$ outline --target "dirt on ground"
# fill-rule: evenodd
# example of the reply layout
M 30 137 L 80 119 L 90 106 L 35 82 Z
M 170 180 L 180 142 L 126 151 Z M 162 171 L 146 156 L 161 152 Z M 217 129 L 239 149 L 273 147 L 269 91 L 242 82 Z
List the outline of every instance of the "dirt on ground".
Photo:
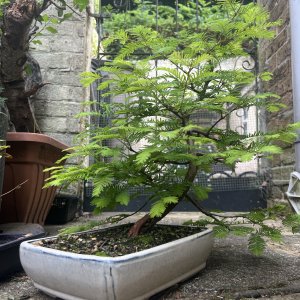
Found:
M 164 300 L 179 299 L 186 300 L 249 299 L 254 298 L 258 299 L 287 300 L 300 300 L 300 232 L 294 235 L 289 232 L 284 232 L 284 239 L 283 243 L 278 243 L 268 242 L 266 250 L 262 256 L 258 257 L 253 256 L 247 249 L 247 238 L 231 236 L 224 239 L 216 239 L 211 255 L 207 262 L 207 267 L 192 278 L 184 282 L 178 284 L 156 295 L 151 297 L 151 300 Z M 0 300 L 48 300 L 53 299 L 36 289 L 30 279 L 22 271 L 9 278 L 0 282 Z M 172 217 L 166 223 L 178 223 L 180 218 Z M 52 227 L 49 231 L 55 232 L 56 228 Z

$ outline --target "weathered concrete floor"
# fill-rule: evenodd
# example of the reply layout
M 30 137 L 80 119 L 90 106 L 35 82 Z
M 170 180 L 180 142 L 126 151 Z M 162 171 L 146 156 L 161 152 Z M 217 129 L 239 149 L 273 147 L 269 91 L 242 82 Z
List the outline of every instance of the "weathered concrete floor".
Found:
M 207 264 L 207 268 L 188 281 L 177 285 L 151 298 L 152 300 L 165 299 L 207 300 L 218 299 L 237 299 L 258 298 L 278 300 L 300 300 L 300 233 L 293 235 L 288 232 L 284 232 L 284 243 L 280 244 L 268 243 L 266 252 L 260 257 L 255 257 L 248 252 L 247 247 L 247 239 L 239 237 L 229 237 L 225 239 L 216 239 L 212 253 Z M 19 273 L 7 280 L 0 282 L 0 300 L 20 300 L 24 299 L 41 300 L 53 299 L 35 289 L 29 278 L 23 273 Z M 165 221 L 168 223 L 177 223 L 184 219 L 189 219 L 192 215 L 186 214 L 172 215 Z M 56 232 L 58 226 L 46 227 L 52 234 Z

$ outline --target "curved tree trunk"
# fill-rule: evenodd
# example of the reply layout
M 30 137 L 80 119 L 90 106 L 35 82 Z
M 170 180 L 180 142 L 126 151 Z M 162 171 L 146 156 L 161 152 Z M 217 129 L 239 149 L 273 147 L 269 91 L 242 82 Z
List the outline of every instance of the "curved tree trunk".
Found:
M 41 6 L 38 5 L 36 0 L 14 0 L 4 10 L 1 22 L 1 28 L 2 32 L 1 36 L 0 55 L 0 79 L 3 89 L 2 94 L 6 99 L 6 103 L 10 116 L 10 121 L 14 126 L 16 131 L 25 131 L 34 132 L 36 127 L 35 119 L 30 106 L 29 97 L 35 94 L 42 85 L 40 70 L 37 62 L 31 58 L 28 53 L 29 47 L 29 42 L 31 35 L 31 26 L 34 20 L 44 10 L 48 7 L 48 1 L 45 0 Z
M 198 171 L 198 167 L 192 163 L 190 163 L 184 181 L 188 184 L 185 186 L 187 186 L 180 195 L 178 203 L 173 203 L 168 205 L 165 210 L 163 214 L 159 217 L 156 217 L 151 219 L 149 214 L 147 214 L 137 221 L 130 229 L 128 233 L 128 236 L 132 236 L 133 237 L 138 235 L 143 231 L 154 226 L 156 224 L 161 220 L 175 208 L 179 202 L 183 201 L 186 197 L 190 189 L 191 184 L 193 183 Z

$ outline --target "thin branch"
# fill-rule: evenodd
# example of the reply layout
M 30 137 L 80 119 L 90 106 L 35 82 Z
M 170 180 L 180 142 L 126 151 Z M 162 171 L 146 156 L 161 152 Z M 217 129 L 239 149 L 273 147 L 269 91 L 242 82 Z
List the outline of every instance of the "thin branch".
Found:
M 73 8 L 65 2 L 66 8 L 67 6 L 70 10 L 81 18 L 82 18 L 81 14 L 80 14 Z M 60 6 L 52 0 L 49 0 L 49 2 L 55 6 L 57 8 L 61 10 L 65 10 L 65 7 L 61 6 Z
M 196 137 L 203 136 L 212 140 L 217 141 L 219 141 L 216 138 L 212 137 L 209 136 L 209 132 L 206 132 L 195 129 L 188 131 L 187 134 L 189 136 L 196 136 L 194 135 L 198 136 Z
M 227 218 L 241 218 L 248 219 L 247 216 L 248 213 L 240 214 L 229 215 L 225 215 L 221 213 L 213 213 L 206 210 L 201 206 L 198 202 L 188 195 L 186 195 L 186 197 L 199 211 L 208 216 L 219 222 L 220 222 L 220 220 L 216 218 L 218 217 L 226 219 Z
M 219 163 L 224 163 L 224 158 L 222 157 L 214 157 L 213 160 L 214 162 Z M 195 154 L 197 157 L 201 157 L 205 155 L 205 153 L 199 153 L 199 152 Z
M 122 145 L 126 147 L 126 149 L 136 154 L 140 153 L 139 152 L 133 149 L 129 141 L 127 140 L 126 142 L 118 139 L 118 140 Z
M 235 110 L 231 110 L 233 111 L 230 111 L 227 113 L 223 115 L 221 115 L 221 117 L 208 129 L 207 134 L 208 136 L 210 133 L 214 128 L 217 124 L 223 120 L 233 112 Z
M 82 15 L 76 11 L 76 10 L 66 3 L 66 5 L 70 10 L 81 18 L 82 18 Z
M 3 194 L 0 196 L 2 197 L 14 191 L 15 190 L 20 189 L 22 185 L 26 183 L 29 179 L 28 179 L 23 182 L 14 187 L 14 188 Z
M 38 15 L 39 15 L 51 5 L 51 2 L 48 0 L 44 0 L 42 5 L 39 11 L 38 10 Z
M 213 214 L 208 211 L 207 211 L 201 206 L 200 206 L 198 202 L 193 199 L 187 194 L 185 196 L 198 210 L 207 216 L 211 217 L 216 223 L 221 223 L 221 221 Z
M 108 18 L 111 16 L 109 15 L 97 14 L 92 12 L 91 7 L 89 4 L 86 8 L 86 12 L 89 17 L 92 17 L 96 19 L 96 20 L 100 20 L 100 22 L 104 22 L 103 21 L 104 18 Z
M 150 197 L 148 200 L 135 211 L 129 214 L 121 214 L 115 215 L 106 219 L 107 223 L 116 223 L 128 218 L 136 214 L 142 210 L 149 202 L 151 199 Z M 115 218 L 117 218 L 115 217 L 120 217 L 116 220 L 113 219 Z
M 60 6 L 53 1 L 51 0 L 48 1 L 57 8 L 61 10 L 65 10 L 65 7 L 61 6 Z
M 181 120 L 183 121 L 184 119 L 182 115 L 180 115 L 178 111 L 177 111 L 171 106 L 167 104 L 162 101 L 160 101 L 159 104 L 163 106 L 165 109 L 173 114 Z M 162 100 L 155 94 L 157 93 L 153 92 L 154 98 L 155 99 L 159 101 L 160 100 Z M 159 95 L 165 100 L 167 100 L 165 96 L 163 95 Z M 155 88 L 154 84 L 153 87 Z
M 181 162 L 169 160 L 161 160 L 163 161 L 157 160 L 152 161 L 156 163 L 167 164 L 182 165 L 189 165 L 190 162 Z
M 93 17 L 93 18 L 102 20 L 103 18 L 101 14 L 97 14 L 92 12 L 90 5 L 89 4 L 86 8 L 86 14 L 87 12 L 88 16 Z

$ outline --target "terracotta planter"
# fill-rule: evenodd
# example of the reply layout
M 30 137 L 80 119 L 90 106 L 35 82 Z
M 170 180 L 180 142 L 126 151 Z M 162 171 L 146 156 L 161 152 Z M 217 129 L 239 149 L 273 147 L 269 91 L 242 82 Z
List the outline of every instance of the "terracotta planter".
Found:
M 44 181 L 49 177 L 50 173 L 43 170 L 51 166 L 65 154 L 61 151 L 67 148 L 67 146 L 52 138 L 42 134 L 15 132 L 7 133 L 6 137 L 10 155 L 12 155 L 12 159 L 7 159 L 5 163 L 5 171 L 3 189 L 3 193 L 12 190 L 21 183 L 25 182 L 20 188 L 2 197 L 2 206 L 0 214 L 0 223 L 14 222 L 35 223 L 44 224 L 45 219 L 49 211 L 55 195 L 56 188 L 51 188 L 43 189 Z
M 33 241 L 23 242 L 20 247 L 20 256 L 22 265 L 25 271 L 33 281 L 35 286 L 51 296 L 72 300 L 136 300 L 147 299 L 151 296 L 189 277 L 198 272 L 206 266 L 206 261 L 212 249 L 213 237 L 211 229 L 207 229 L 202 232 L 142 251 L 118 257 L 101 257 L 94 255 L 86 255 L 73 253 L 47 248 L 39 245 Z

